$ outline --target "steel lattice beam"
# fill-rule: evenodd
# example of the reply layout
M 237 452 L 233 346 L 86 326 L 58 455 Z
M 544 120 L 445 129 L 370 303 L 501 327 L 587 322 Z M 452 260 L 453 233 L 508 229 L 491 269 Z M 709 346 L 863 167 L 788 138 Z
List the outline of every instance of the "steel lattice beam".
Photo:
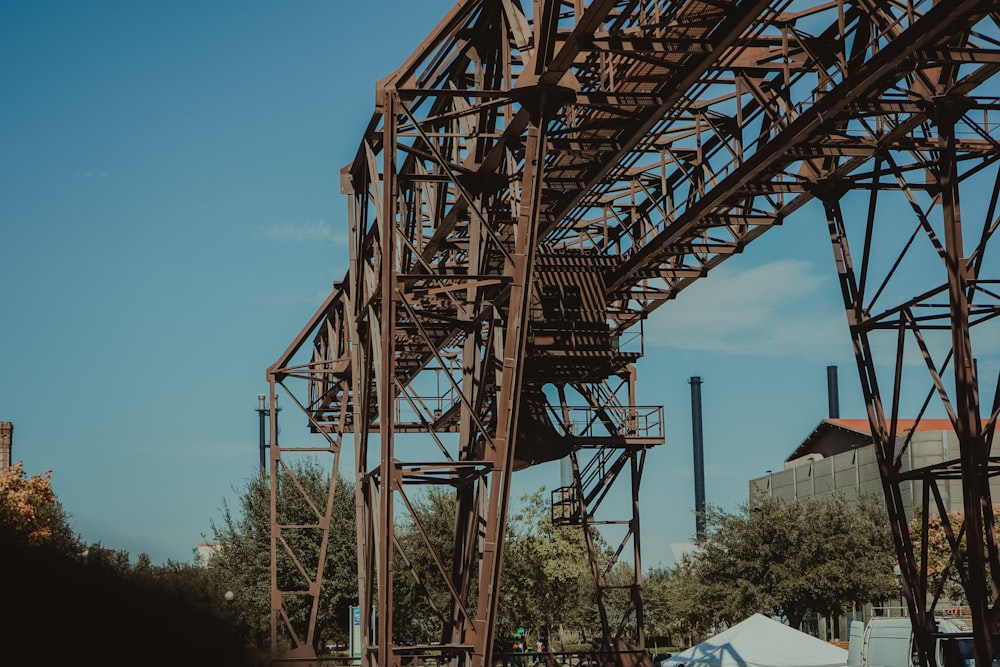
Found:
M 612 478 L 587 481 L 586 460 L 608 459 L 631 471 L 634 502 L 647 448 L 663 441 L 659 418 L 637 428 L 633 364 L 642 354 L 620 344 L 650 313 L 813 200 L 824 204 L 879 459 L 890 518 L 925 664 L 935 595 L 927 589 L 926 561 L 914 555 L 899 492 L 895 424 L 899 417 L 905 334 L 914 337 L 957 432 L 963 455 L 952 465 L 925 471 L 927 519 L 937 479 L 959 475 L 965 492 L 967 534 L 979 538 L 961 567 L 976 621 L 976 663 L 989 664 L 997 619 L 985 596 L 986 562 L 997 563 L 988 483 L 997 406 L 981 419 L 971 331 L 1000 314 L 989 251 L 997 226 L 997 186 L 974 235 L 962 226 L 960 192 L 994 173 L 998 155 L 998 3 L 979 0 L 904 1 L 538 0 L 528 9 L 515 0 L 460 1 L 402 66 L 379 84 L 377 107 L 341 183 L 350 205 L 350 270 L 268 374 L 273 390 L 286 389 L 337 460 L 345 433 L 354 443 L 364 665 L 398 666 L 408 650 L 393 639 L 394 523 L 411 509 L 405 486 L 448 483 L 456 493 L 454 548 L 447 558 L 433 554 L 442 576 L 441 634 L 428 646 L 454 665 L 480 667 L 490 660 L 512 474 L 519 468 L 569 456 L 577 469 L 566 512 L 592 536 L 593 515 Z M 306 581 L 301 589 L 279 582 L 272 564 L 272 638 L 296 647 L 281 660 L 309 659 L 316 638 L 315 611 L 325 566 L 321 554 L 292 554 Z M 887 197 L 902 197 L 941 266 L 941 279 L 918 291 L 890 288 L 912 240 L 880 282 L 873 277 L 898 233 L 878 205 Z M 626 611 L 615 623 L 601 602 L 606 658 L 623 665 L 643 654 L 638 512 L 618 552 L 631 543 L 637 572 Z M 872 338 L 885 331 L 897 334 L 891 402 L 882 401 Z M 868 197 L 860 268 L 851 263 L 845 207 L 857 196 Z M 930 353 L 925 331 L 948 330 L 952 351 L 943 362 Z M 272 562 L 293 543 L 273 506 Z M 271 430 L 271 480 L 291 451 Z M 576 430 L 565 389 L 576 391 L 589 431 Z M 298 624 L 289 612 L 295 595 L 311 600 L 312 613 Z M 624 401 L 608 388 L 609 379 L 629 377 Z M 599 596 L 604 571 L 590 550 Z

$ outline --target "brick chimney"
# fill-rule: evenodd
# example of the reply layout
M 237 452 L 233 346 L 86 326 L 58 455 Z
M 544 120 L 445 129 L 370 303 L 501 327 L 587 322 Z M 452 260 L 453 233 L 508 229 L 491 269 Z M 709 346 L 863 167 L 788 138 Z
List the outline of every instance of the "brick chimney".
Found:
M 0 423 L 0 470 L 5 470 L 11 466 L 12 462 L 12 447 L 13 423 L 4 421 Z

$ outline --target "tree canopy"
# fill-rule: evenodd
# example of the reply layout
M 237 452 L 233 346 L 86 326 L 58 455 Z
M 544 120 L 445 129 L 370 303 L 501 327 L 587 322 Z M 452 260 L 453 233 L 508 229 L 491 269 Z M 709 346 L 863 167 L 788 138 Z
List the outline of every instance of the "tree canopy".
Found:
M 551 505 L 544 487 L 521 498 L 521 507 L 508 524 L 501 589 L 501 617 L 498 623 L 505 632 L 520 626 L 535 628 L 542 634 L 551 637 L 554 629 L 564 625 L 576 628 L 584 635 L 596 633 L 599 629 L 592 627 L 596 619 L 594 583 L 583 533 L 578 525 L 554 525 L 551 519 Z M 598 545 L 604 545 L 599 536 L 594 536 Z
M 0 472 L 0 530 L 7 541 L 31 547 L 48 546 L 69 555 L 79 550 L 80 542 L 71 529 L 68 521 L 68 517 L 57 498 L 52 486 L 50 470 L 27 477 L 22 462 L 17 462 Z
M 645 627 L 648 636 L 670 636 L 691 641 L 718 626 L 735 623 L 754 613 L 785 617 L 796 628 L 807 614 L 835 615 L 856 604 L 881 601 L 896 593 L 895 560 L 884 510 L 877 498 L 865 497 L 856 502 L 835 496 L 787 502 L 764 498 L 730 512 L 711 507 L 707 514 L 708 533 L 695 550 L 672 568 L 655 568 L 644 575 Z M 510 636 L 519 626 L 557 641 L 561 629 L 576 630 L 581 638 L 599 634 L 595 589 L 581 527 L 554 525 L 545 488 L 524 496 L 509 522 L 505 541 L 496 636 Z M 456 490 L 446 485 L 428 487 L 409 497 L 396 522 L 394 549 L 394 641 L 420 643 L 438 642 L 451 613 L 447 579 L 452 576 L 452 558 L 456 513 Z M 239 512 L 226 507 L 221 525 L 213 527 L 220 548 L 210 565 L 218 585 L 233 590 L 237 597 L 233 607 L 243 627 L 260 647 L 268 644 L 270 611 L 269 486 L 265 478 L 251 479 L 240 499 Z M 338 479 L 326 577 L 321 595 L 320 641 L 346 642 L 348 607 L 358 600 L 353 484 Z M 329 476 L 309 462 L 294 472 L 315 502 L 328 491 Z M 306 523 L 310 515 L 306 506 L 292 496 L 281 499 L 284 523 Z M 601 561 L 611 562 L 609 548 L 594 531 Z M 295 576 L 293 564 L 280 561 L 278 578 Z M 286 539 L 309 540 L 319 536 L 295 533 Z M 290 617 L 307 612 L 286 604 Z M 603 573 L 611 584 L 618 574 L 610 569 Z
M 12 574 L 5 583 L 5 594 L 17 607 L 5 622 L 5 659 L 12 664 L 54 664 L 64 662 L 67 649 L 110 666 L 133 664 L 137 655 L 143 655 L 142 663 L 154 667 L 183 664 L 195 667 L 224 664 L 236 667 L 254 667 L 263 664 L 236 633 L 206 569 L 174 564 L 154 568 L 147 554 L 140 554 L 132 567 L 127 551 L 108 549 L 96 544 L 86 547 L 73 532 L 51 484 L 51 471 L 26 478 L 21 462 L 0 472 L 0 553 L 4 553 L 4 563 Z
M 931 596 L 939 594 L 945 599 L 955 604 L 966 604 L 968 599 L 959 568 L 954 561 L 948 535 L 950 530 L 952 539 L 957 540 L 959 552 L 965 562 L 967 551 L 967 536 L 964 527 L 965 512 L 960 510 L 947 513 L 947 525 L 939 514 L 934 514 L 928 517 L 927 526 L 927 555 L 928 591 Z M 914 553 L 919 554 L 923 551 L 922 520 L 919 516 L 913 519 L 910 524 L 911 537 L 914 544 Z M 1000 506 L 993 505 L 994 516 L 1000 513 Z M 990 566 L 987 561 L 987 581 L 990 581 Z M 988 585 L 987 598 L 992 599 L 992 591 Z
M 715 624 L 731 625 L 754 613 L 786 617 L 791 627 L 799 627 L 806 614 L 837 615 L 856 603 L 877 602 L 895 594 L 897 585 L 893 574 L 895 559 L 883 506 L 874 497 L 864 496 L 855 504 L 840 495 L 787 502 L 767 497 L 742 505 L 734 513 L 711 508 L 707 512 L 708 533 L 695 550 L 671 571 L 658 573 L 649 592 L 661 596 L 667 613 L 653 613 L 651 619 L 667 628 L 698 633 Z
M 270 570 L 270 481 L 260 475 L 248 481 L 239 498 L 239 511 L 234 511 L 227 503 L 223 503 L 221 523 L 212 523 L 214 539 L 219 546 L 209 563 L 215 577 L 224 588 L 234 593 L 233 611 L 252 642 L 259 647 L 270 646 L 271 587 Z M 320 594 L 318 627 L 326 631 L 325 635 L 316 637 L 317 651 L 321 642 L 332 641 L 343 644 L 347 641 L 349 607 L 357 602 L 357 559 L 353 484 L 337 476 L 325 573 Z M 315 524 L 315 515 L 298 488 L 303 490 L 315 505 L 322 507 L 329 489 L 330 475 L 310 458 L 292 463 L 291 473 L 299 484 L 291 484 L 288 473 L 279 472 L 279 521 L 285 525 Z M 321 532 L 316 530 L 286 531 L 282 538 L 294 545 L 296 553 L 319 553 Z M 284 550 L 279 550 L 278 574 L 281 590 L 302 590 L 298 569 Z M 305 598 L 286 600 L 285 608 L 292 623 L 303 623 L 310 611 Z
M 405 512 L 399 516 L 395 526 L 393 602 L 394 602 L 393 629 L 398 642 L 429 643 L 446 640 L 441 634 L 451 613 L 451 594 L 446 583 L 453 575 L 453 560 L 456 507 L 456 492 L 449 486 L 430 486 L 408 498 L 412 512 Z
M 498 636 L 510 636 L 521 626 L 536 635 L 555 636 L 554 629 L 567 624 L 586 633 L 595 629 L 586 627 L 596 619 L 593 611 L 594 587 L 580 526 L 553 526 L 547 497 L 544 488 L 521 498 L 521 507 L 510 520 L 505 541 L 496 630 Z M 394 569 L 394 629 L 396 641 L 436 641 L 449 613 L 450 593 L 441 585 L 443 568 L 445 575 L 451 571 L 456 495 L 452 488 L 432 486 L 411 499 L 413 514 L 396 523 L 397 548 Z

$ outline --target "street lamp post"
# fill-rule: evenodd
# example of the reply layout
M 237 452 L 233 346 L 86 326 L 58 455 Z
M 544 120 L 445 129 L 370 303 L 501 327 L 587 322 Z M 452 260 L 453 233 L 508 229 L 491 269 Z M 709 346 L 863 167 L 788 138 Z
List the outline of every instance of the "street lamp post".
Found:
M 268 413 L 268 408 L 265 396 L 264 394 L 258 394 L 258 407 L 256 411 L 259 416 L 259 439 L 260 463 L 261 475 L 266 474 L 267 468 L 267 461 L 266 452 L 267 448 L 266 433 L 266 421 Z M 281 410 L 277 407 L 278 399 L 276 395 L 274 400 L 275 408 L 275 420 L 277 424 L 277 413 Z
M 258 394 L 258 407 L 257 411 L 259 416 L 259 436 L 260 458 L 260 467 L 263 474 L 266 464 L 265 460 L 266 434 L 266 414 L 267 412 L 265 396 L 262 394 Z
M 903 596 L 902 575 L 900 566 L 898 564 L 894 566 L 894 573 L 896 578 L 899 598 L 899 602 L 900 616 L 903 616 L 903 611 L 904 603 Z

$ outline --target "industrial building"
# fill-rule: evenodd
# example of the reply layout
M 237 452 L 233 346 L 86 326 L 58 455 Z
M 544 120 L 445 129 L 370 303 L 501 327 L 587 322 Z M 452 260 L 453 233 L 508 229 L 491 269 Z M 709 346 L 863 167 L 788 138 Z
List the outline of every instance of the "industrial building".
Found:
M 871 428 L 867 419 L 826 418 L 822 420 L 786 460 L 782 470 L 772 471 L 749 481 L 749 496 L 751 500 L 761 494 L 788 501 L 809 497 L 822 497 L 840 493 L 850 498 L 869 493 L 883 498 L 882 484 L 872 440 Z M 899 422 L 898 448 L 903 452 L 900 472 L 904 474 L 951 462 L 958 458 L 959 448 L 956 435 L 948 419 L 923 419 L 916 423 L 912 420 Z M 907 519 L 912 520 L 919 513 L 922 503 L 920 475 L 914 475 L 900 486 Z M 940 481 L 938 486 L 948 512 L 963 511 L 961 480 L 957 478 Z M 903 449 L 906 439 L 910 444 Z
M 852 500 L 870 494 L 884 501 L 883 487 L 868 419 L 846 419 L 830 417 L 822 420 L 785 460 L 783 469 L 767 473 L 749 481 L 749 499 L 770 497 L 786 501 L 840 495 Z M 896 444 L 900 462 L 900 493 L 906 518 L 909 522 L 927 511 L 923 509 L 923 480 L 934 471 L 958 465 L 959 445 L 950 421 L 946 419 L 911 419 L 898 422 Z M 850 612 L 838 619 L 810 619 L 811 632 L 830 641 L 847 640 L 851 620 L 866 620 L 873 615 L 906 615 L 906 608 L 901 597 L 886 601 L 882 607 L 868 605 Z M 937 488 L 947 512 L 964 511 L 961 479 L 956 475 L 952 478 L 937 479 Z M 1000 488 L 992 477 L 991 494 L 995 497 Z M 953 609 L 956 605 L 946 602 L 937 606 L 941 609 Z

